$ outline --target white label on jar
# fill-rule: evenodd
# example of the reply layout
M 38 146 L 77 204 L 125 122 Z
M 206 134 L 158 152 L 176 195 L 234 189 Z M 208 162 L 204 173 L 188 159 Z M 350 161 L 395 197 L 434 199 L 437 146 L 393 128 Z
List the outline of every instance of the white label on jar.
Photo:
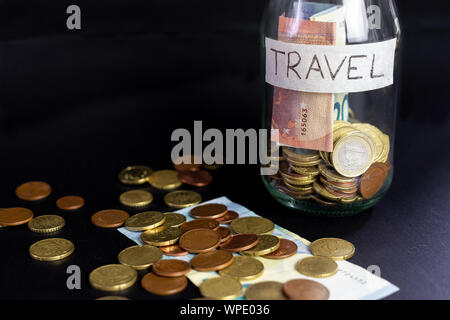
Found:
M 383 88 L 393 84 L 394 66 L 394 61 L 397 38 L 381 42 L 365 44 L 340 46 L 309 45 L 284 42 L 266 38 L 266 82 L 274 86 L 297 91 L 323 93 L 362 92 Z

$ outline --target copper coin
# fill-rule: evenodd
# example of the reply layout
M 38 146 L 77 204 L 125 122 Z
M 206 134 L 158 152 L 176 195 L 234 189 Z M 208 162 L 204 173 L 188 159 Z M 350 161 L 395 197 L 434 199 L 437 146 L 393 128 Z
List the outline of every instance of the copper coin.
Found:
M 263 256 L 262 257 L 270 259 L 283 259 L 288 258 L 296 254 L 298 249 L 297 245 L 292 241 L 285 239 L 280 239 L 280 245 L 278 249 L 271 253 Z
M 211 203 L 212 204 L 207 204 L 198 206 L 190 210 L 190 215 L 195 218 L 217 219 L 225 215 L 228 211 L 227 207 L 225 205 L 221 204 Z
M 213 250 L 219 246 L 221 239 L 220 233 L 210 229 L 195 229 L 187 232 L 182 235 L 179 240 L 179 246 L 183 249 L 191 253 L 205 253 Z
M 226 251 L 235 252 L 239 252 L 247 250 L 252 248 L 257 245 L 257 244 L 259 240 L 256 234 L 239 234 L 232 236 L 228 241 L 221 245 L 221 249 Z
M 217 231 L 220 234 L 221 238 L 221 243 L 223 243 L 227 241 L 232 237 L 232 233 L 231 229 L 224 227 L 221 226 Z
M 195 157 L 192 155 L 188 156 L 183 156 L 181 159 L 181 164 L 174 164 L 175 171 L 176 170 L 180 172 L 187 171 L 192 171 L 192 172 L 200 170 L 202 164 L 196 164 L 195 161 Z
M 363 175 L 361 179 L 360 188 L 360 192 L 364 199 L 370 199 L 374 197 L 380 190 L 383 186 L 388 175 L 389 170 L 387 165 L 383 163 L 374 163 Z
M 170 256 L 183 256 L 188 254 L 188 252 L 181 248 L 176 244 L 172 245 L 159 247 L 163 252 L 165 255 Z
M 328 300 L 330 294 L 328 288 L 318 282 L 310 280 L 304 279 L 295 279 L 287 282 L 283 285 L 283 290 L 285 294 L 289 299 L 294 300 Z
M 186 277 L 184 276 L 172 278 L 166 277 L 162 277 L 150 272 L 143 277 L 141 281 L 142 287 L 150 293 L 163 296 L 172 295 L 178 293 L 182 291 L 186 288 L 188 282 Z
M 203 272 L 216 271 L 221 270 L 227 267 L 233 263 L 233 253 L 221 250 L 216 250 L 211 252 L 199 254 L 192 258 L 190 262 L 192 267 L 193 268 L 198 271 Z
M 213 178 L 211 174 L 207 171 L 201 169 L 197 171 L 184 171 L 179 173 L 179 178 L 183 183 L 197 187 L 204 187 L 208 185 L 212 182 Z
M 183 276 L 188 273 L 191 269 L 190 265 L 187 261 L 172 259 L 166 260 L 160 260 L 152 265 L 152 271 L 156 274 L 160 276 L 167 277 L 179 277 Z
M 59 209 L 66 210 L 76 210 L 82 207 L 83 207 L 85 202 L 83 198 L 79 196 L 65 196 L 60 198 L 56 201 L 56 205 Z
M 239 214 L 234 211 L 232 211 L 228 210 L 226 214 L 216 219 L 220 224 L 229 224 L 233 221 L 239 217 Z
M 27 223 L 32 219 L 34 215 L 32 211 L 30 209 L 19 207 L 14 207 L 12 208 L 1 209 L 0 212 L 0 225 L 3 226 L 14 226 L 21 225 Z
M 33 182 L 28 182 L 21 185 L 16 188 L 16 196 L 23 200 L 34 201 L 43 199 L 49 196 L 52 190 L 50 185 L 48 183 L 39 181 L 31 181 Z
M 184 233 L 191 230 L 198 229 L 205 229 L 218 230 L 219 226 L 219 224 L 216 220 L 208 219 L 195 219 L 197 220 L 192 220 L 184 223 L 180 228 L 183 233 Z
M 122 226 L 129 217 L 128 213 L 122 210 L 112 209 L 103 210 L 98 212 L 94 214 L 91 218 L 92 223 L 97 226 L 103 228 L 116 228 Z

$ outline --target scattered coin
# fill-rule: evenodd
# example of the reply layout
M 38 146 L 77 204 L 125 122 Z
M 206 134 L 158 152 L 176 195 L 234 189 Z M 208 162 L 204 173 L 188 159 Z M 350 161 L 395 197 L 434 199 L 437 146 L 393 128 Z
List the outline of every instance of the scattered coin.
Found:
M 132 286 L 136 282 L 137 278 L 137 271 L 134 269 L 128 266 L 120 264 L 111 264 L 109 265 L 105 265 L 95 269 L 90 273 L 89 278 L 90 284 L 96 289 L 104 291 L 117 291 L 124 290 Z
M 283 284 L 279 282 L 273 281 L 266 281 L 262 282 L 256 283 L 250 286 L 245 292 L 245 298 L 248 300 L 285 300 L 287 299 L 284 293 L 283 288 Z
M 228 210 L 226 206 L 222 204 L 210 203 L 212 204 L 206 204 L 198 206 L 190 210 L 190 215 L 195 218 L 213 219 L 217 219 L 223 216 L 227 213 Z
M 161 246 L 168 246 L 176 243 L 182 234 L 181 229 L 174 227 L 161 227 L 163 226 L 147 230 L 141 234 L 141 240 L 146 244 L 160 247 Z
M 12 207 L 14 208 L 10 208 L 2 209 L 0 212 L 0 225 L 5 226 L 16 226 L 28 223 L 33 217 L 34 216 L 33 212 L 29 209 L 20 207 Z
M 199 170 L 194 172 L 190 171 L 186 171 L 180 172 L 179 177 L 179 178 L 183 183 L 197 187 L 204 187 L 208 185 L 212 182 L 213 178 L 211 174 L 208 171 L 199 169 L 201 170 Z
M 181 231 L 184 233 L 190 230 L 199 229 L 205 229 L 218 230 L 219 226 L 219 224 L 216 220 L 210 219 L 195 219 L 197 220 L 192 220 L 185 223 L 180 227 Z
M 315 281 L 304 279 L 296 279 L 286 282 L 283 286 L 283 290 L 285 294 L 289 299 L 294 300 L 328 300 L 330 294 L 328 289 L 323 285 Z
M 39 181 L 31 181 L 21 185 L 16 188 L 16 196 L 22 200 L 33 201 L 41 200 L 49 196 L 52 190 L 50 185 L 48 183 Z
M 262 256 L 270 253 L 277 250 L 280 246 L 280 240 L 278 237 L 271 235 L 259 235 L 258 238 L 258 242 L 255 246 L 250 249 L 241 252 L 241 254 L 252 256 Z
M 179 187 L 182 183 L 179 178 L 179 174 L 177 171 L 171 170 L 158 170 L 160 171 L 153 172 L 148 179 L 149 183 L 155 188 L 165 190 L 169 190 L 174 189 Z
M 185 276 L 171 278 L 167 277 L 162 277 L 150 272 L 143 277 L 141 283 L 142 287 L 150 293 L 157 295 L 164 296 L 176 294 L 182 291 L 186 288 L 188 282 Z
M 188 155 L 180 158 L 175 161 L 174 166 L 175 170 L 180 171 L 178 172 L 189 171 L 196 171 L 200 170 L 201 166 L 201 159 L 196 159 L 194 155 Z
M 233 232 L 238 234 L 241 233 L 251 233 L 259 235 L 262 234 L 268 234 L 273 232 L 274 228 L 274 223 L 266 218 L 258 217 L 242 217 L 244 218 L 239 218 L 233 221 L 230 226 Z
M 257 235 L 253 234 L 239 234 L 232 236 L 228 241 L 222 244 L 220 248 L 225 251 L 235 252 L 239 252 L 250 249 L 256 246 L 257 245 L 259 240 Z
M 128 213 L 122 210 L 112 209 L 103 210 L 98 212 L 94 214 L 91 218 L 92 223 L 97 226 L 103 228 L 117 228 L 122 226 L 129 217 Z
M 136 270 L 144 270 L 151 266 L 162 258 L 163 252 L 158 248 L 153 246 L 145 245 L 137 245 L 125 249 L 120 252 L 118 256 L 118 259 L 121 264 L 131 267 Z
M 210 165 L 203 163 L 202 167 L 208 170 L 217 170 L 223 167 L 223 164 L 214 164 Z
M 95 300 L 129 300 L 128 298 L 119 296 L 106 296 L 98 298 Z
M 374 163 L 363 175 L 361 179 L 360 186 L 361 194 L 364 199 L 370 199 L 374 197 L 381 189 L 384 186 L 389 170 L 387 165 L 383 163 Z
M 298 262 L 296 266 L 296 270 L 300 273 L 304 275 L 316 278 L 325 278 L 330 277 L 336 274 L 338 270 L 338 266 L 336 262 L 330 258 L 324 257 L 313 256 L 304 258 Z
M 323 238 L 315 241 L 310 245 L 310 249 L 313 255 L 316 256 L 328 257 L 334 260 L 345 260 L 349 259 L 354 255 L 355 251 L 355 247 L 349 242 L 345 240 L 336 238 Z
M 143 184 L 148 181 L 148 179 L 151 174 L 153 170 L 150 168 L 146 166 L 129 166 L 121 171 L 118 176 L 119 179 L 122 183 L 130 185 L 138 185 Z
M 271 253 L 267 254 L 263 256 L 262 257 L 270 259 L 283 259 L 288 258 L 296 254 L 298 249 L 297 245 L 292 241 L 285 239 L 280 239 L 280 245 L 278 249 Z
M 43 215 L 34 218 L 30 221 L 28 222 L 28 226 L 31 231 L 39 233 L 50 233 L 55 232 L 61 229 L 65 226 L 65 221 L 63 217 L 56 215 Z
M 168 256 L 183 256 L 188 254 L 190 253 L 181 248 L 176 244 L 172 244 L 174 245 L 164 246 L 160 247 L 164 254 Z
M 238 280 L 226 277 L 216 277 L 204 281 L 200 286 L 200 292 L 203 297 L 212 299 L 217 300 L 231 300 L 236 298 L 240 296 L 242 292 L 242 285 Z
M 59 209 L 64 210 L 75 210 L 79 209 L 84 206 L 85 202 L 85 201 L 82 197 L 78 196 L 65 196 L 60 198 L 56 201 L 56 205 Z
M 231 211 L 229 209 L 225 215 L 220 217 L 216 219 L 220 224 L 229 224 L 233 221 L 237 219 L 240 216 L 235 211 Z
M 192 267 L 193 268 L 198 271 L 203 272 L 217 271 L 223 269 L 227 267 L 233 263 L 233 253 L 221 250 L 217 250 L 206 253 L 199 254 L 192 258 L 190 262 Z
M 185 223 L 186 222 L 186 218 L 185 216 L 181 214 L 168 212 L 164 214 L 166 219 L 163 225 L 163 226 L 168 227 L 179 227 Z
M 156 228 L 156 227 L 160 226 L 164 223 L 166 218 L 164 214 L 158 211 L 147 211 L 140 213 L 136 214 L 128 218 L 125 223 L 125 228 L 131 231 L 143 231 Z
M 61 260 L 69 256 L 74 252 L 75 248 L 72 242 L 68 240 L 61 238 L 48 238 L 37 242 L 30 246 L 29 251 L 31 257 L 36 260 L 43 261 L 56 261 Z
M 199 204 L 202 200 L 202 198 L 200 194 L 194 191 L 182 190 L 178 190 L 169 193 L 164 196 L 164 202 L 169 206 L 175 208 L 184 208 L 192 206 Z
M 264 271 L 264 265 L 258 260 L 252 257 L 244 256 L 235 256 L 232 264 L 226 268 L 219 271 L 219 275 L 235 278 L 241 281 L 245 281 L 255 279 L 262 275 Z
M 190 264 L 186 261 L 174 259 L 169 259 L 165 260 L 161 260 L 156 263 L 152 266 L 152 271 L 157 275 L 164 277 L 179 277 L 183 276 L 188 273 L 191 269 Z
M 131 207 L 139 207 L 146 206 L 152 202 L 153 200 L 153 196 L 150 192 L 143 190 L 131 190 L 126 192 L 125 192 L 120 195 L 119 200 L 123 205 Z
M 207 229 L 196 229 L 185 232 L 180 238 L 179 241 L 179 246 L 183 249 L 191 253 L 203 253 L 211 251 L 218 247 L 221 241 L 221 237 L 219 233 L 213 230 Z
M 232 237 L 232 233 L 231 229 L 224 227 L 220 226 L 218 230 L 216 231 L 220 234 L 221 238 L 221 243 L 225 243 L 227 241 Z

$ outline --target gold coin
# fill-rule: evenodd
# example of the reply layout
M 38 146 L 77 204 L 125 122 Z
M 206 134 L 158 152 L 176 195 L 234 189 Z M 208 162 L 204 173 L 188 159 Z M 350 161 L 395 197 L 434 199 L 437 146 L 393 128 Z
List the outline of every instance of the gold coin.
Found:
M 33 218 L 30 222 L 29 220 L 28 226 L 31 231 L 39 233 L 48 233 L 55 232 L 61 229 L 65 226 L 65 221 L 63 217 L 56 215 L 43 215 Z
M 232 264 L 226 268 L 219 271 L 220 276 L 226 276 L 231 277 L 237 279 L 241 281 L 245 281 L 255 279 L 262 275 L 264 271 L 264 265 L 258 260 L 254 258 L 246 256 L 235 256 Z
M 265 255 L 271 253 L 275 251 L 279 248 L 280 244 L 280 240 L 278 237 L 271 235 L 259 235 L 258 237 L 258 241 L 257 245 L 250 249 L 245 251 L 240 252 L 245 255 L 251 256 L 260 256 Z
M 165 218 L 164 214 L 158 211 L 146 211 L 141 213 L 136 214 L 128 218 L 125 223 L 125 228 L 131 231 L 142 231 L 155 228 L 161 225 L 165 222 Z
M 313 184 L 304 185 L 300 186 L 296 186 L 291 184 L 285 180 L 283 181 L 286 186 L 293 191 L 298 192 L 306 193 L 310 193 L 310 190 L 311 192 L 313 188 Z
M 317 167 L 299 167 L 291 165 L 289 166 L 297 173 L 301 175 L 305 175 L 314 177 L 315 176 L 319 175 L 320 172 L 319 171 Z
M 95 300 L 129 300 L 128 298 L 119 296 L 106 296 L 98 298 Z
M 102 266 L 92 271 L 89 276 L 89 280 L 91 285 L 96 289 L 104 291 L 117 291 L 124 290 L 132 286 L 136 282 L 137 278 L 137 271 L 130 267 L 120 264 L 112 264 L 108 265 Z
M 255 234 L 259 235 L 264 234 L 269 234 L 273 232 L 274 228 L 274 223 L 268 219 L 260 217 L 242 217 L 244 218 L 239 218 L 233 221 L 230 225 L 231 228 L 234 233 L 238 234 L 242 233 L 247 234 Z
M 54 261 L 61 260 L 69 256 L 73 253 L 75 248 L 73 243 L 71 241 L 61 238 L 48 238 L 37 242 L 30 246 L 29 250 L 30 256 L 34 259 L 41 261 Z
M 175 208 L 184 208 L 188 207 L 193 206 L 200 203 L 202 200 L 202 198 L 200 194 L 194 191 L 181 190 L 177 190 L 169 193 L 164 196 L 164 202 L 169 206 Z
M 357 182 L 354 178 L 345 177 L 341 175 L 332 169 L 328 167 L 324 164 L 320 164 L 318 167 L 321 174 L 322 175 L 328 180 L 334 182 L 343 183 L 347 183 L 352 184 Z
M 351 127 L 351 123 L 346 121 L 338 120 L 337 120 L 333 122 L 333 131 L 334 131 L 340 128 L 345 127 Z
M 380 161 L 383 154 L 384 144 L 382 140 L 382 136 L 383 134 L 379 129 L 374 126 L 367 123 L 356 123 L 352 125 L 352 126 L 368 135 L 372 140 L 376 146 L 376 150 L 374 162 L 378 162 Z
M 336 238 L 323 238 L 315 241 L 311 243 L 310 248 L 313 255 L 316 256 L 328 257 L 334 260 L 346 260 L 352 257 L 355 252 L 355 248 L 352 243 L 342 239 Z
M 284 182 L 285 182 L 289 185 L 296 186 L 304 186 L 302 187 L 308 186 L 315 182 L 318 179 L 316 177 L 306 180 L 298 180 L 287 178 L 283 178 Z
M 333 131 L 333 142 L 334 144 L 338 141 L 344 137 L 349 135 L 353 133 L 358 133 L 359 131 L 354 128 L 350 126 L 351 127 L 342 127 L 337 129 Z
M 245 298 L 248 300 L 288 300 L 284 294 L 283 289 L 283 283 L 274 281 L 266 281 L 262 282 L 256 283 L 250 286 L 245 292 Z
M 131 190 L 126 192 L 125 192 L 120 195 L 119 200 L 123 205 L 133 207 L 138 207 L 145 206 L 149 204 L 153 201 L 153 196 L 150 192 L 143 190 Z
M 164 214 L 166 218 L 166 219 L 163 225 L 165 227 L 179 227 L 185 223 L 186 222 L 186 218 L 184 215 L 177 213 L 173 213 L 169 212 Z
M 296 265 L 296 270 L 300 273 L 307 276 L 317 278 L 325 278 L 330 277 L 336 274 L 338 270 L 338 266 L 336 262 L 332 259 L 325 257 L 314 256 L 310 257 L 306 257 L 299 261 Z
M 295 161 L 305 162 L 309 162 L 317 160 L 320 158 L 320 154 L 316 151 L 307 149 L 295 149 L 287 147 L 283 147 L 282 149 L 283 153 L 286 157 Z
M 313 190 L 320 195 L 325 198 L 329 200 L 337 202 L 338 201 L 342 198 L 331 193 L 323 187 L 320 183 L 316 182 L 313 185 Z
M 179 179 L 178 175 L 179 175 L 177 171 L 173 170 L 162 170 L 154 172 L 153 172 L 150 176 L 148 180 L 151 185 L 155 188 L 165 190 L 169 190 L 174 189 L 179 187 L 182 183 Z
M 232 278 L 224 277 L 218 277 L 205 280 L 200 286 L 199 290 L 203 297 L 211 299 L 220 300 L 232 300 L 240 296 L 242 292 L 242 287 L 241 283 L 237 280 Z
M 381 137 L 384 147 L 383 148 L 383 152 L 380 159 L 380 162 L 385 163 L 386 163 L 389 157 L 390 151 L 390 139 L 388 135 L 384 134 Z
M 138 185 L 143 184 L 147 181 L 149 177 L 152 172 L 152 169 L 146 166 L 129 166 L 121 171 L 118 176 L 119 179 L 122 183 L 132 185 Z
M 319 158 L 315 160 L 309 161 L 301 161 L 295 160 L 288 158 L 287 161 L 292 165 L 300 167 L 313 167 L 319 164 L 322 160 L 319 154 Z
M 176 243 L 182 234 L 182 232 L 179 228 L 175 227 L 162 227 L 164 226 L 145 231 L 141 235 L 141 240 L 145 243 L 149 245 L 158 246 L 168 246 Z
M 153 246 L 146 245 L 138 246 L 140 245 L 127 248 L 123 250 L 119 253 L 118 258 L 119 262 L 124 265 L 129 266 L 136 270 L 142 270 L 146 269 L 156 262 L 160 260 L 163 256 L 163 252 L 158 248 Z

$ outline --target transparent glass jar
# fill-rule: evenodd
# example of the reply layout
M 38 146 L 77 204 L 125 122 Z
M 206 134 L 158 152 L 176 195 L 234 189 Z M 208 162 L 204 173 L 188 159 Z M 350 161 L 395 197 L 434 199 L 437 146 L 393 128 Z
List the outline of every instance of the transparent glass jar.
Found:
M 265 100 L 263 108 L 263 127 L 270 130 L 271 158 L 272 164 L 279 159 L 279 167 L 276 174 L 262 176 L 265 185 L 273 197 L 286 206 L 311 214 L 329 216 L 346 216 L 356 214 L 376 204 L 384 195 L 391 185 L 394 167 L 394 140 L 396 116 L 398 76 L 398 53 L 400 46 L 400 28 L 394 0 L 345 0 L 308 2 L 301 0 L 270 0 L 264 16 L 262 34 L 263 73 L 265 77 Z

